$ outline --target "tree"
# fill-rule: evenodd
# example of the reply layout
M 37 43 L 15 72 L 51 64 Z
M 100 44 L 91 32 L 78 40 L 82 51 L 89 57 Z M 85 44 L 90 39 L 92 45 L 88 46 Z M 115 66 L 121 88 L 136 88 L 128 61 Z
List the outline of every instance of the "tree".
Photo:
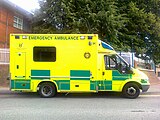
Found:
M 33 25 L 33 31 L 36 33 L 66 33 L 97 33 L 101 39 L 111 43 L 115 45 L 118 43 L 120 43 L 118 37 L 119 35 L 123 35 L 124 34 L 119 31 L 124 28 L 123 27 L 125 23 L 127 20 L 124 15 L 119 13 L 117 6 L 117 4 L 115 0 L 65 0 L 48 0 L 44 1 L 41 1 L 40 4 L 41 8 L 39 12 L 35 13 L 35 21 Z
M 127 18 L 129 19 L 128 23 L 125 26 L 125 31 L 123 31 L 124 37 L 123 36 L 118 39 L 125 39 L 125 42 L 122 43 L 125 45 L 127 44 L 130 45 L 130 50 L 134 51 L 138 57 L 141 56 L 141 58 L 146 59 L 149 57 L 149 58 L 154 60 L 156 64 L 156 62 L 160 59 L 159 57 L 158 60 L 156 56 L 159 56 L 160 53 L 158 52 L 160 47 L 159 45 L 160 37 L 159 38 L 160 32 L 160 20 L 159 15 L 160 11 L 158 7 L 160 4 L 159 0 L 127 0 L 129 1 L 122 0 L 118 0 L 118 5 L 122 14 L 127 14 Z
M 160 1 L 158 0 L 99 0 L 40 0 L 40 10 L 35 13 L 33 25 L 33 32 L 36 33 L 97 33 L 102 40 L 112 45 L 116 50 L 123 51 L 134 51 L 139 58 L 140 55 L 142 59 L 147 59 L 149 55 L 151 60 L 152 59 L 157 63 L 160 59 L 158 56 L 160 56 L 160 51 L 159 53 L 160 45 L 159 43 L 160 39 Z

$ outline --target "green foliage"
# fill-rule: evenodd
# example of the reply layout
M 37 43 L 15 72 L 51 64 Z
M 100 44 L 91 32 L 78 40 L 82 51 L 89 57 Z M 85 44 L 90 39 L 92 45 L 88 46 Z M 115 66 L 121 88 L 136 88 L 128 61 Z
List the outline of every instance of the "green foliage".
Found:
M 124 24 L 127 20 L 124 16 L 124 15 L 119 13 L 118 11 L 118 7 L 116 5 L 117 3 L 113 0 L 62 0 L 49 0 L 45 1 L 41 1 L 41 12 L 37 13 L 35 12 L 35 19 L 33 30 L 35 32 L 46 33 L 50 30 L 54 30 L 51 32 L 56 33 L 98 33 L 101 39 L 105 39 L 114 43 L 118 42 L 118 35 L 124 35 L 118 31 L 123 28 Z M 48 27 L 48 30 L 44 29 Z M 41 23 L 39 24 L 37 26 L 37 23 Z M 40 18 L 37 16 L 41 16 Z M 41 29 L 38 28 L 40 27 Z
M 33 22 L 33 32 L 36 33 L 95 33 L 99 34 L 100 39 L 112 45 L 116 50 L 123 51 L 135 51 L 137 56 L 143 56 L 143 59 L 147 59 L 149 55 L 151 60 L 152 58 L 157 64 L 160 60 L 160 0 L 100 0 L 40 0 L 40 10 L 35 11 L 35 16 Z
M 125 38 L 121 37 L 120 39 L 125 39 L 125 40 L 124 44 L 128 44 L 133 51 L 135 51 L 137 56 L 141 56 L 144 59 L 148 59 L 148 55 L 149 56 L 151 60 L 152 58 L 156 64 L 160 59 L 159 54 L 160 44 L 159 46 L 160 39 L 159 34 L 160 36 L 160 23 L 159 19 L 160 13 L 160 1 L 158 0 L 127 0 L 129 1 L 122 0 L 118 0 L 118 4 L 120 9 L 120 13 L 127 14 L 127 19 L 128 17 L 129 21 L 125 26 L 127 31 L 123 31 Z

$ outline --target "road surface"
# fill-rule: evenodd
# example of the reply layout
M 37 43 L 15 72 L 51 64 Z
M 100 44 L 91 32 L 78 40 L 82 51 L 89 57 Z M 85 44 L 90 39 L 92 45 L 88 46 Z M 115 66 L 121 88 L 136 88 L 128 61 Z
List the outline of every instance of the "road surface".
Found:
M 137 120 L 160 120 L 160 85 L 153 85 L 150 90 L 146 93 L 142 93 L 137 99 L 132 99 L 122 98 L 119 94 L 113 93 L 106 93 L 106 92 L 98 94 L 68 94 L 67 96 L 64 94 L 59 94 L 53 98 L 41 98 L 35 93 L 21 93 L 11 92 L 6 88 L 0 88 L 0 120 Z

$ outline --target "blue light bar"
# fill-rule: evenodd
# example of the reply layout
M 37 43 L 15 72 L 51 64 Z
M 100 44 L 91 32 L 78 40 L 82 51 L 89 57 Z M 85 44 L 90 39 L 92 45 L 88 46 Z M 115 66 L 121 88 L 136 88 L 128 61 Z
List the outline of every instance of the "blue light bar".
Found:
M 108 44 L 102 41 L 102 47 L 106 49 L 113 50 L 114 50 L 113 47 L 112 47 Z

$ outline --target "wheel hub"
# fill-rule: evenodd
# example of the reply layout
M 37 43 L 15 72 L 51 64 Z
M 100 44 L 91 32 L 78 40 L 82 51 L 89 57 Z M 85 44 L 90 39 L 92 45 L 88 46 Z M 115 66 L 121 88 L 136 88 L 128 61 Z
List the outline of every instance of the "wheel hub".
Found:
M 52 88 L 49 86 L 44 86 L 42 90 L 42 92 L 45 96 L 49 96 L 52 92 Z
M 127 91 L 128 94 L 131 95 L 135 95 L 136 93 L 136 89 L 133 87 L 129 87 Z

